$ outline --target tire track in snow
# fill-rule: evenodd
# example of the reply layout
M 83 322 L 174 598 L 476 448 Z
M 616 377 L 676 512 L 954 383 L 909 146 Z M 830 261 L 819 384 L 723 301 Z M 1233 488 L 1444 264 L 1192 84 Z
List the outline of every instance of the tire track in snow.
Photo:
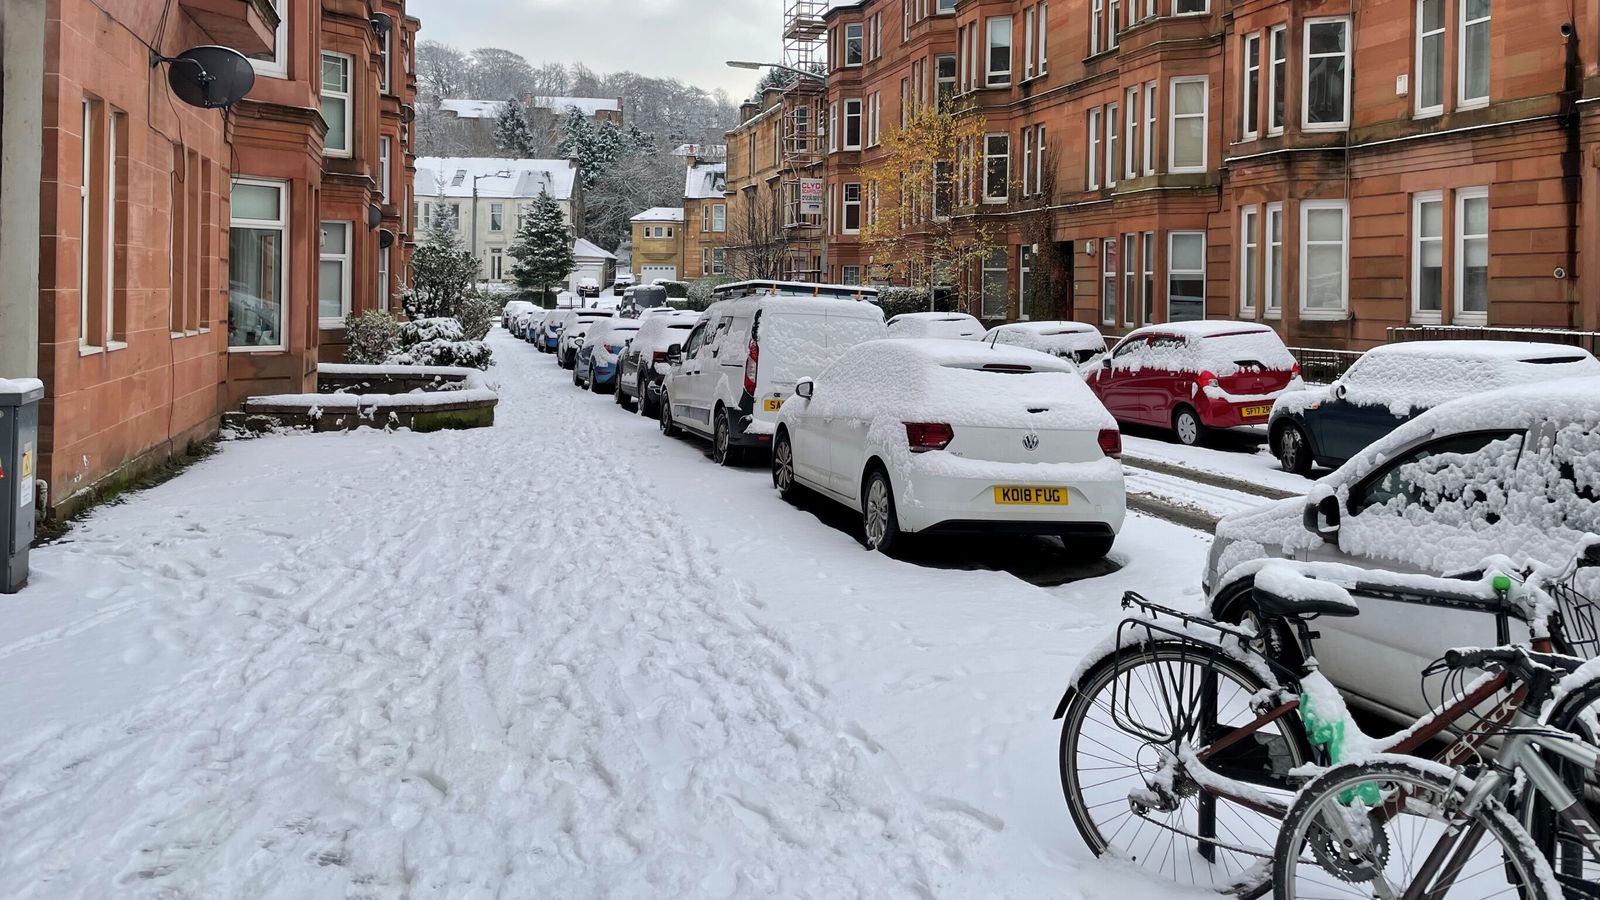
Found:
M 182 595 L 194 668 L 186 678 L 115 719 L 46 736 L 21 752 L 0 748 L 1 893 L 14 896 L 98 895 L 399 897 L 420 894 L 531 896 L 936 895 L 941 874 L 995 826 L 951 805 L 923 803 L 864 729 L 833 717 L 805 659 L 776 631 L 752 618 L 759 602 L 749 587 L 722 575 L 710 544 L 659 504 L 643 517 L 622 513 L 639 474 L 597 452 L 614 436 L 587 398 L 560 384 L 548 357 L 501 339 L 496 343 L 506 389 L 494 429 L 424 436 L 287 438 L 325 443 L 332 452 L 381 440 L 395 472 L 428 473 L 422 490 L 394 490 L 387 467 L 328 467 L 329 515 L 312 515 L 305 530 L 262 539 L 262 565 L 242 574 L 217 565 L 185 574 L 135 552 L 121 559 L 130 575 L 149 580 L 151 604 Z M 206 529 L 185 539 L 201 556 L 250 513 L 215 508 L 193 514 Z M 127 544 L 127 535 L 95 534 L 96 541 Z

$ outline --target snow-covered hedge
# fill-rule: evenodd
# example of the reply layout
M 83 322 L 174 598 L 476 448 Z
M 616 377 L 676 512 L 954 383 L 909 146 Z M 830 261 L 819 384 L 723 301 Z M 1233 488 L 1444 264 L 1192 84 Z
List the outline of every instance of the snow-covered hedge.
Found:
M 436 317 L 415 320 L 401 325 L 399 331 L 399 349 L 383 361 L 388 364 L 403 365 L 469 367 L 477 369 L 487 369 L 491 361 L 491 351 L 482 340 L 466 340 L 462 324 L 453 318 Z
M 688 282 L 662 279 L 655 282 L 665 289 L 669 298 L 686 299 L 689 295 L 690 286 Z
M 505 301 L 510 294 L 496 295 L 477 292 L 470 292 L 458 306 L 456 317 L 467 340 L 480 341 L 485 338 L 495 322 L 499 319 Z
M 345 326 L 348 343 L 345 354 L 346 360 L 354 364 L 379 364 L 397 352 L 400 346 L 400 335 L 401 323 L 385 310 L 370 310 L 358 315 L 352 312 L 345 317 Z
M 729 283 L 735 279 L 728 276 L 713 276 L 695 280 L 689 283 L 686 300 L 685 308 L 697 311 L 702 311 L 708 307 L 712 301 L 712 292 L 715 287 Z

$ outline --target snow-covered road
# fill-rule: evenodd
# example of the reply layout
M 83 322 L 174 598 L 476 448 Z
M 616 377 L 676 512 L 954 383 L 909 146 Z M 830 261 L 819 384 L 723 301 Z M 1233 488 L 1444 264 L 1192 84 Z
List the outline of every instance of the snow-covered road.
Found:
M 765 471 L 716 469 L 693 442 L 663 439 L 651 424 L 573 387 L 548 357 L 494 333 L 502 400 L 495 428 L 428 435 L 357 433 L 237 441 L 173 482 L 97 512 L 62 543 L 34 552 L 34 585 L 0 604 L 0 702 L 9 726 L 0 743 L 0 897 L 508 897 L 935 896 L 1170 897 L 1170 887 L 1086 857 L 1061 803 L 1052 712 L 1077 657 L 1100 638 L 1125 588 L 1193 606 L 1206 537 L 1135 514 L 1116 547 L 1121 572 L 1046 590 L 1003 573 L 924 567 L 865 552 L 850 534 L 776 499 Z

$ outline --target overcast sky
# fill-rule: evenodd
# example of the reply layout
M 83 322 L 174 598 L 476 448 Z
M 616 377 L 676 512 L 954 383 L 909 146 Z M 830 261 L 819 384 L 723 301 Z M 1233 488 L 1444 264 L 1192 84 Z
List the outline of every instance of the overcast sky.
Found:
M 495 47 L 517 52 L 536 65 L 548 62 L 583 62 L 599 74 L 628 70 L 647 76 L 677 78 L 709 90 L 724 87 L 735 100 L 750 93 L 760 74 L 726 67 L 724 61 L 731 58 L 777 61 L 782 51 L 781 30 L 783 0 L 408 0 L 406 12 L 422 20 L 421 39 L 448 43 L 466 51 L 478 47 Z

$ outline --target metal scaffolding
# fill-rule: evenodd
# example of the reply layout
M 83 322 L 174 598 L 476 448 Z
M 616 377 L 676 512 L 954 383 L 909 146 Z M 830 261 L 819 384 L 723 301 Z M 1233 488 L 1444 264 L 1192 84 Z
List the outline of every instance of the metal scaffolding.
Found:
M 802 213 L 802 187 L 822 177 L 822 114 L 826 87 L 820 79 L 793 74 L 783 90 L 781 127 L 782 195 L 784 222 L 790 237 L 785 265 L 787 278 L 808 281 L 822 281 L 821 215 Z M 783 64 L 790 68 L 821 76 L 826 70 L 826 29 L 823 19 L 829 0 L 784 0 Z

